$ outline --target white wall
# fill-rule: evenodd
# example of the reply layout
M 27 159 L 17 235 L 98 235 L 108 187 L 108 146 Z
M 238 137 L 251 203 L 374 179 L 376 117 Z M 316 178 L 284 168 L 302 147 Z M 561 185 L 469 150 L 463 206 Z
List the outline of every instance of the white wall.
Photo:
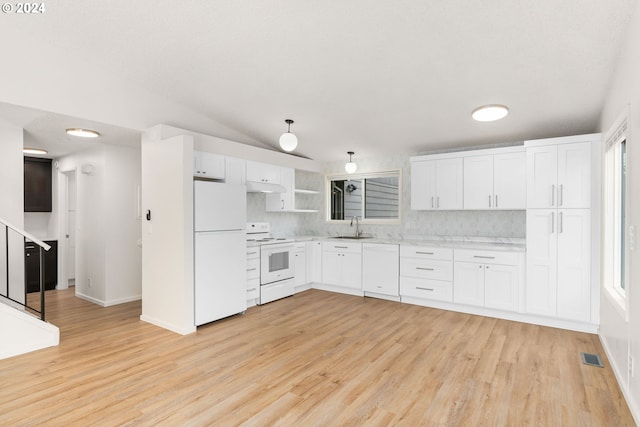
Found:
M 637 7 L 631 20 L 624 44 L 621 50 L 605 103 L 600 124 L 602 132 L 606 132 L 628 105 L 630 114 L 628 120 L 629 127 L 627 145 L 627 172 L 629 215 L 629 224 L 640 228 L 640 54 L 640 11 Z M 600 335 L 617 377 L 626 396 L 637 423 L 640 423 L 640 357 L 640 289 L 636 289 L 640 281 L 640 250 L 630 252 L 628 297 L 629 323 L 607 296 L 604 288 L 601 293 L 601 320 Z M 633 358 L 635 365 L 633 375 L 629 375 L 629 357 Z
M 105 286 L 105 240 L 106 236 L 104 192 L 106 163 L 105 158 L 105 145 L 99 145 L 89 149 L 58 159 L 59 173 L 77 169 L 77 201 L 76 234 L 76 271 L 75 290 L 75 295 L 104 306 L 106 293 Z M 93 174 L 84 174 L 79 172 L 83 165 L 93 165 Z M 66 242 L 61 240 L 59 254 L 65 254 Z M 60 183 L 59 187 L 64 184 L 61 178 Z
M 137 204 L 137 190 L 140 183 L 140 151 L 132 148 L 112 145 L 99 145 L 86 150 L 58 159 L 58 174 L 77 169 L 76 264 L 76 295 L 100 305 L 106 306 L 141 299 L 141 253 L 138 244 L 140 232 Z M 56 192 L 61 200 L 65 196 L 64 180 L 60 177 Z M 59 256 L 65 256 L 67 242 L 60 238 Z M 81 173 L 82 165 L 92 165 L 92 174 Z M 64 235 L 64 224 L 60 222 L 59 236 Z M 62 200 L 58 201 L 58 210 L 63 209 Z
M 191 333 L 196 331 L 194 316 L 193 233 L 193 138 L 189 136 L 178 136 L 163 140 L 155 132 L 144 132 L 142 139 L 142 204 L 143 216 L 148 209 L 151 215 L 150 220 L 144 219 L 142 226 L 142 320 L 181 334 Z
M 106 176 L 104 188 L 106 217 L 104 227 L 107 231 L 105 238 L 105 253 L 106 257 L 105 278 L 105 305 L 111 305 L 140 299 L 142 286 L 141 277 L 141 248 L 140 244 L 141 234 L 141 224 L 139 199 L 141 182 L 141 153 L 139 149 L 110 145 L 106 147 Z
M 14 226 L 23 229 L 23 211 L 24 207 L 23 196 L 23 129 L 13 126 L 0 119 L 0 217 Z M 11 231 L 9 237 L 10 242 L 9 247 L 10 259 L 9 274 L 9 291 L 12 298 L 19 301 L 24 302 L 24 243 L 22 238 Z M 0 290 L 6 291 L 6 268 L 4 260 L 6 259 L 5 246 L 4 227 L 1 227 L 0 243 Z

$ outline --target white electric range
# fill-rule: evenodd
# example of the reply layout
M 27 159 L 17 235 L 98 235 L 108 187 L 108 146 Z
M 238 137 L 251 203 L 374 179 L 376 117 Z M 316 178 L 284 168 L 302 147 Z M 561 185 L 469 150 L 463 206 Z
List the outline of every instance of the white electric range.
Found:
M 248 246 L 260 246 L 260 293 L 259 304 L 263 304 L 293 295 L 294 291 L 294 240 L 285 238 L 276 238 L 271 235 L 269 223 L 247 223 L 246 230 Z

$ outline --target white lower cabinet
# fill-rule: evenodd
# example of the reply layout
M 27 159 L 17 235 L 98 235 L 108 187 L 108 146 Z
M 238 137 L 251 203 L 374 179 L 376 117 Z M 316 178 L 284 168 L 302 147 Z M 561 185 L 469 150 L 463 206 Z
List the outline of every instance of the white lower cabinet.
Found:
M 322 283 L 329 285 L 337 286 L 354 289 L 362 290 L 362 245 L 359 243 L 343 243 L 323 242 L 322 267 Z
M 306 246 L 304 242 L 300 243 L 296 243 L 294 251 L 294 269 L 295 273 L 294 280 L 294 286 L 301 286 L 307 284 L 306 263 Z
M 363 277 L 362 281 L 363 291 L 392 296 L 399 296 L 399 246 L 394 244 L 382 244 L 364 243 L 362 246 Z
M 247 247 L 247 301 L 251 300 L 258 299 L 260 295 L 260 247 Z
M 428 247 L 409 245 L 401 245 L 400 250 L 400 297 L 416 298 L 451 302 L 453 290 L 452 284 L 453 276 L 453 250 L 449 248 Z
M 311 241 L 306 243 L 306 277 L 307 283 L 320 283 L 322 280 L 322 241 Z
M 528 209 L 527 214 L 527 278 L 526 309 L 528 313 L 586 322 L 591 321 L 591 274 L 590 209 Z
M 519 304 L 520 274 L 522 265 L 521 254 L 515 252 L 457 249 L 454 252 L 454 264 L 453 301 L 457 303 L 509 311 L 519 311 Z

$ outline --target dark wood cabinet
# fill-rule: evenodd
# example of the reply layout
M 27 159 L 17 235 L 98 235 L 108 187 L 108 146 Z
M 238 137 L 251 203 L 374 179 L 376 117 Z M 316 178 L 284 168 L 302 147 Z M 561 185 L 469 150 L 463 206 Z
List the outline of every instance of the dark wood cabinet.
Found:
M 52 212 L 52 160 L 48 159 L 31 157 L 24 157 L 24 212 Z
M 40 275 L 39 252 L 39 246 L 31 242 L 25 242 L 25 281 L 27 293 L 35 292 L 39 292 L 40 288 L 39 283 Z M 44 241 L 52 247 L 48 252 L 43 250 L 44 260 L 43 258 L 45 274 L 44 280 L 45 290 L 55 289 L 57 282 L 57 241 Z

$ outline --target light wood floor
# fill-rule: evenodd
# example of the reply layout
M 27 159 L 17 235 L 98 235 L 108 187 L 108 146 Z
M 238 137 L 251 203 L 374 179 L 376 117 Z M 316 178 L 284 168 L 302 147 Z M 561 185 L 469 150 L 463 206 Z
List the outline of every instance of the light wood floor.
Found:
M 248 310 L 246 314 L 200 327 L 195 335 L 180 336 L 140 321 L 140 302 L 102 308 L 74 297 L 72 290 L 47 292 L 48 319 L 61 328 L 61 346 L 0 361 L 0 426 L 111 426 L 120 425 L 167 426 L 274 426 L 406 425 L 411 426 L 628 426 L 635 425 L 596 336 L 379 300 L 311 290 L 286 299 Z M 604 369 L 582 365 L 579 351 L 598 353 L 606 363 Z

